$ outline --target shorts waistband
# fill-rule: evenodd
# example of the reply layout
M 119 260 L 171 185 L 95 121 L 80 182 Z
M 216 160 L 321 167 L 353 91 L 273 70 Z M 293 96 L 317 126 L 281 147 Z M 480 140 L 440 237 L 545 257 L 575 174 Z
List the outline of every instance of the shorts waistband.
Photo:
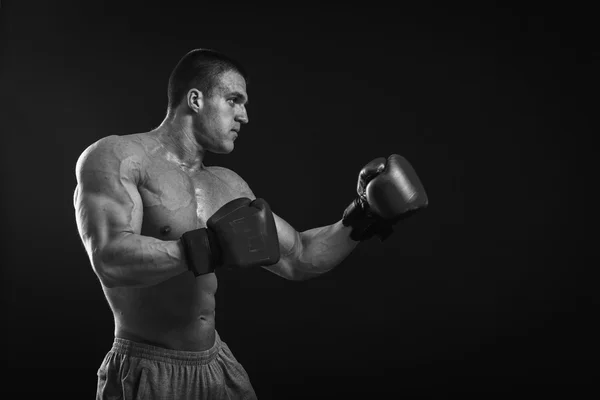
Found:
M 222 343 L 219 335 L 215 330 L 215 342 L 211 348 L 203 351 L 182 351 L 169 349 L 132 341 L 127 339 L 119 338 L 114 338 L 113 345 L 111 351 L 125 355 L 155 361 L 163 362 L 180 365 L 200 365 L 210 363 L 217 355 L 221 349 Z

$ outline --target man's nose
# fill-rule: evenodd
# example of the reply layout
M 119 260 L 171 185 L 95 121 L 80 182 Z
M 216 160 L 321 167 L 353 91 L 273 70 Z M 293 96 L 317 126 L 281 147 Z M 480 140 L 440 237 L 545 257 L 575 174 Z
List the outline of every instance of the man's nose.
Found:
M 241 111 L 237 114 L 236 119 L 236 121 L 241 123 L 244 124 L 248 123 L 249 121 L 248 114 L 246 109 L 243 105 L 241 108 Z

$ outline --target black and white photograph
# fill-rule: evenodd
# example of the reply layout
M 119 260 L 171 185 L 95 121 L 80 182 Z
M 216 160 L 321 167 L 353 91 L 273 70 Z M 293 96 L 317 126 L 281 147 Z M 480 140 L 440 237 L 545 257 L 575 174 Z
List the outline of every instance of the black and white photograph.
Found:
M 209 400 L 382 399 L 590 399 L 600 396 L 600 334 L 594 199 L 596 152 L 600 29 L 593 6 L 584 2 L 380 3 L 274 3 L 187 1 L 0 1 L 0 102 L 2 210 L 2 366 L 0 396 L 5 399 L 204 399 Z

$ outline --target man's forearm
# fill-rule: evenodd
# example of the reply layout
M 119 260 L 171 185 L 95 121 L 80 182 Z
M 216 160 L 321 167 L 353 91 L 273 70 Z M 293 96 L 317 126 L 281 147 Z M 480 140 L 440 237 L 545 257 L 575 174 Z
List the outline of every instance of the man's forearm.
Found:
M 103 284 L 109 287 L 121 286 L 138 287 L 152 286 L 184 272 L 188 270 L 180 240 L 172 241 L 164 241 L 154 238 L 131 233 L 114 240 L 103 249 L 94 260 L 94 266 Z
M 352 228 L 344 226 L 340 220 L 336 223 L 328 226 L 311 229 L 300 233 L 300 237 L 302 241 L 302 250 L 293 266 L 308 276 L 321 274 L 332 269 L 340 263 L 352 252 L 359 242 L 350 239 L 350 233 Z

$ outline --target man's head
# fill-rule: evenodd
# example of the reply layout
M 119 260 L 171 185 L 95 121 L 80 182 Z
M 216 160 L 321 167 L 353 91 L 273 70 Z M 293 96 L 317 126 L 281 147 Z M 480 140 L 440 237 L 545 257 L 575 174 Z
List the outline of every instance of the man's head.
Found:
M 189 52 L 178 62 L 169 79 L 168 92 L 168 118 L 173 118 L 176 114 L 190 116 L 193 130 L 197 140 L 205 150 L 217 153 L 229 153 L 233 148 L 233 142 L 242 124 L 247 123 L 248 118 L 245 106 L 248 99 L 246 88 L 247 74 L 241 65 L 236 61 L 224 55 L 213 50 L 203 49 L 197 49 Z

